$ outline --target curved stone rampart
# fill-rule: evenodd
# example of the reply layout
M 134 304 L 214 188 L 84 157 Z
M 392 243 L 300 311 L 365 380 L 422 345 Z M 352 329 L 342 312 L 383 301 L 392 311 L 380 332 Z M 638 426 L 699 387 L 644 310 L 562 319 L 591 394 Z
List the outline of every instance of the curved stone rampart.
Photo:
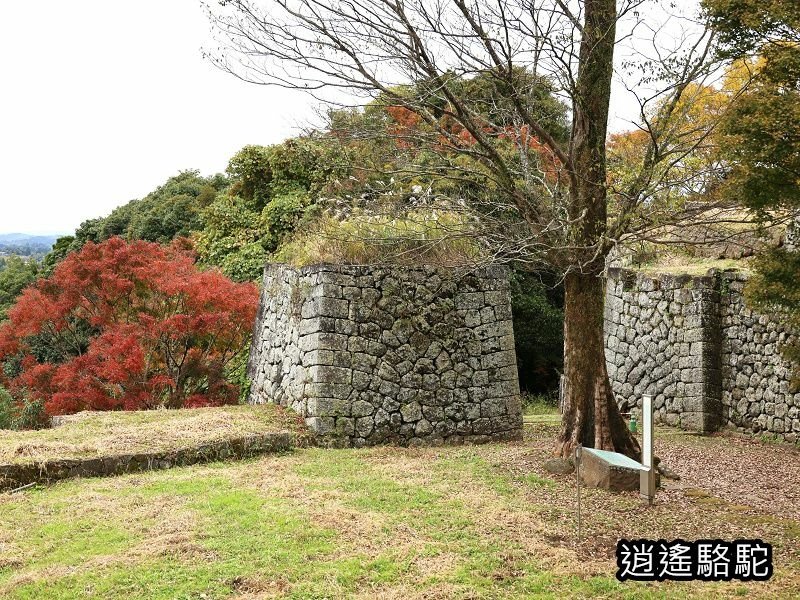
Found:
M 276 402 L 301 414 L 313 431 L 331 444 L 344 445 L 456 443 L 521 438 L 522 420 L 511 314 L 508 268 L 490 266 L 462 276 L 441 268 L 318 265 L 300 268 L 271 264 L 265 270 L 261 303 L 248 366 L 251 382 L 250 403 Z
M 642 394 L 653 394 L 656 421 L 706 433 L 727 426 L 743 432 L 766 433 L 794 443 L 800 433 L 800 394 L 791 389 L 791 365 L 780 355 L 780 346 L 793 336 L 777 318 L 753 312 L 744 302 L 743 291 L 748 276 L 738 271 L 712 272 L 707 276 L 665 275 L 650 276 L 623 269 L 609 269 L 607 285 L 605 318 L 606 356 L 613 389 L 623 410 L 640 408 Z

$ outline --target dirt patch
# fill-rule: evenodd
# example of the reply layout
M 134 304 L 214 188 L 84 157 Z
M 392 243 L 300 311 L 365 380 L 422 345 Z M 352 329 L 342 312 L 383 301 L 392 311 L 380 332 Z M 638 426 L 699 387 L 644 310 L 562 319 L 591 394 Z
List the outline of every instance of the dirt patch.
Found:
M 386 600 L 450 600 L 454 598 L 460 598 L 464 600 L 473 600 L 481 597 L 478 593 L 470 594 L 452 584 L 443 582 L 432 584 L 421 590 L 405 585 L 379 586 L 372 587 L 355 595 L 354 598 L 361 600 L 373 599 Z
M 800 519 L 800 453 L 794 447 L 784 444 L 764 443 L 754 439 L 735 436 L 716 436 L 705 438 L 674 436 L 668 439 L 656 439 L 656 452 L 668 466 L 681 476 L 681 484 L 691 488 L 696 488 L 735 505 L 745 505 L 769 514 Z
M 262 579 L 255 577 L 237 577 L 230 581 L 231 587 L 234 591 L 233 599 L 238 600 L 252 600 L 266 598 L 274 598 L 283 596 L 291 590 L 291 583 L 287 580 L 283 578 L 271 579 Z
M 787 564 L 800 560 L 798 489 L 800 485 L 800 462 L 794 448 L 729 437 L 664 436 L 657 441 L 656 451 L 665 463 L 681 475 L 680 482 L 668 482 L 657 494 L 655 504 L 650 506 L 640 500 L 636 492 L 612 494 L 599 490 L 584 490 L 582 495 L 583 529 L 581 542 L 577 538 L 577 507 L 574 475 L 551 475 L 542 466 L 552 453 L 555 431 L 542 431 L 538 427 L 527 436 L 527 443 L 487 447 L 483 457 L 511 476 L 522 489 L 527 509 L 508 514 L 485 512 L 487 522 L 498 522 L 495 530 L 520 533 L 512 536 L 521 540 L 525 531 L 533 541 L 529 550 L 550 558 L 555 572 L 590 574 L 608 573 L 613 568 L 616 543 L 620 538 L 674 539 L 680 537 L 687 539 L 715 538 L 734 539 L 759 537 L 774 544 Z M 552 479 L 552 486 L 524 486 L 524 476 L 531 473 Z M 561 548 L 567 551 L 561 564 L 551 548 Z M 543 542 L 552 550 L 536 548 Z M 796 577 L 785 573 L 781 577 Z

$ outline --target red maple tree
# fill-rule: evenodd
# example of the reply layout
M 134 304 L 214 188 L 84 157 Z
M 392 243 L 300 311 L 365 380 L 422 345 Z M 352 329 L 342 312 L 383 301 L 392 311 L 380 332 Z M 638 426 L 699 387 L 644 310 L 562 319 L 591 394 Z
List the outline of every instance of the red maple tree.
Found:
M 4 364 L 1 376 L 13 395 L 43 402 L 47 415 L 67 414 L 83 410 L 134 410 L 160 407 L 177 408 L 236 403 L 238 388 L 225 380 L 226 366 L 244 351 L 256 315 L 258 292 L 256 285 L 234 283 L 217 271 L 201 271 L 194 263 L 194 257 L 185 239 L 166 247 L 153 243 L 113 238 L 99 244 L 89 243 L 58 265 L 52 275 L 25 290 L 9 313 L 9 320 L 0 327 L 0 363 Z

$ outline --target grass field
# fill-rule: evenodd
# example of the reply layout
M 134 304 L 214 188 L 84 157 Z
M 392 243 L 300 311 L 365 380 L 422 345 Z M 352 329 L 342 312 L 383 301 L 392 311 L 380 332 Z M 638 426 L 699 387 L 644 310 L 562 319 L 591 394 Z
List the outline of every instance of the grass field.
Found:
M 522 395 L 523 411 L 523 415 L 526 421 L 537 422 L 557 421 L 561 419 L 557 403 L 557 399 L 550 396 L 542 395 L 534 395 L 526 393 Z
M 585 540 L 575 542 L 574 476 L 548 477 L 540 465 L 550 452 L 555 426 L 542 423 L 529 426 L 525 443 L 421 449 L 373 448 L 356 450 L 302 449 L 287 454 L 234 463 L 221 463 L 103 479 L 74 480 L 13 495 L 0 495 L 0 596 L 10 598 L 404 598 L 521 598 L 554 597 L 658 598 L 762 596 L 791 598 L 800 596 L 800 521 L 771 506 L 741 506 L 726 499 L 735 489 L 718 496 L 695 487 L 669 488 L 659 493 L 656 505 L 649 509 L 633 494 L 612 495 L 591 489 L 584 495 Z M 769 583 L 685 584 L 622 584 L 615 581 L 614 546 L 619 537 L 722 538 L 761 537 L 775 546 L 776 575 Z M 700 454 L 708 460 L 727 455 L 732 440 L 675 435 L 661 439 L 662 454 Z M 685 478 L 685 485 L 700 486 L 715 479 L 702 473 Z M 773 444 L 755 446 L 766 454 L 782 450 Z

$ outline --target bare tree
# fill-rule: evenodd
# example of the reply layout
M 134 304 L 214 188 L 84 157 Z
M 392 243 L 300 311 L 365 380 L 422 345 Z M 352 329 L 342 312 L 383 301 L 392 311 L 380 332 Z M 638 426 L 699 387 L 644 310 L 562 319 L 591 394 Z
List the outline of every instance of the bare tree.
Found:
M 673 125 L 685 103 L 690 84 L 713 76 L 717 71 L 709 55 L 714 33 L 668 13 L 671 3 L 652 0 L 274 0 L 268 1 L 226 0 L 207 8 L 221 46 L 208 54 L 219 67 L 246 81 L 306 90 L 315 95 L 334 89 L 334 99 L 341 102 L 345 93 L 381 98 L 416 115 L 427 129 L 414 131 L 415 141 L 450 155 L 470 157 L 494 191 L 493 201 L 518 215 L 523 234 L 497 242 L 516 245 L 507 255 L 545 261 L 565 274 L 565 389 L 563 427 L 557 452 L 569 457 L 577 444 L 638 455 L 638 445 L 625 426 L 611 390 L 605 359 L 603 331 L 604 272 L 607 253 L 643 222 L 653 231 L 663 232 L 664 220 L 647 218 L 657 210 L 654 199 L 686 156 L 705 141 L 708 131 L 690 133 Z M 613 222 L 609 222 L 610 193 L 606 169 L 606 143 L 615 53 L 621 47 L 623 67 L 640 77 L 635 88 L 641 109 L 632 117 L 649 135 L 639 171 L 623 190 L 613 190 Z M 531 80 L 518 77 L 520 68 L 545 80 L 570 107 L 571 129 L 567 143 L 558 140 L 525 100 Z M 502 116 L 493 117 L 460 94 L 453 82 L 479 76 L 488 76 Z M 522 142 L 513 156 L 504 151 L 511 127 L 516 141 L 531 133 L 540 143 L 535 151 Z M 457 123 L 466 137 L 444 123 Z M 646 41 L 649 56 L 640 50 Z M 654 24 L 645 18 L 657 14 Z

